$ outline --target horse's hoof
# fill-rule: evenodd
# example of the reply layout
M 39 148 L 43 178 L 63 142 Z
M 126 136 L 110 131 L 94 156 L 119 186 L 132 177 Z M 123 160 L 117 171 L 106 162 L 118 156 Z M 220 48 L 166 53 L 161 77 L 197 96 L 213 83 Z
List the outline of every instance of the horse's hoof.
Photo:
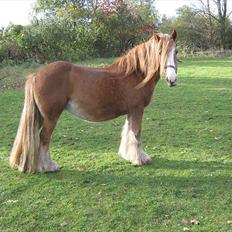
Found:
M 47 172 L 56 172 L 60 170 L 60 169 L 57 163 L 53 161 L 51 161 L 51 162 L 48 169 L 44 171 Z
M 134 167 L 139 166 L 146 165 L 151 163 L 152 161 L 152 160 L 149 156 L 144 154 L 140 159 L 137 159 L 131 162 L 133 166 L 136 166 Z
M 143 164 L 151 164 L 152 162 L 151 156 L 150 158 L 148 155 L 145 155 L 143 158 Z
M 37 172 L 41 173 L 56 172 L 60 170 L 60 169 L 57 163 L 53 161 L 48 161 L 48 162 L 43 164 L 43 166 L 38 167 Z

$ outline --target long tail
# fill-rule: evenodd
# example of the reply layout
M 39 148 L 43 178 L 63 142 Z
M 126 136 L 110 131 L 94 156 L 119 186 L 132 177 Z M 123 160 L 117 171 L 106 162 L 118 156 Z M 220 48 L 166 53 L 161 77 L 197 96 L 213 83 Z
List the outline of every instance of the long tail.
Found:
M 18 168 L 19 171 L 24 172 L 36 172 L 38 163 L 39 156 L 40 138 L 40 133 L 41 131 L 43 118 L 36 104 L 34 97 L 34 92 L 35 74 L 31 74 L 28 78 L 25 85 L 25 95 L 24 106 L 21 117 L 16 137 L 13 146 L 10 157 L 10 166 L 13 168 Z

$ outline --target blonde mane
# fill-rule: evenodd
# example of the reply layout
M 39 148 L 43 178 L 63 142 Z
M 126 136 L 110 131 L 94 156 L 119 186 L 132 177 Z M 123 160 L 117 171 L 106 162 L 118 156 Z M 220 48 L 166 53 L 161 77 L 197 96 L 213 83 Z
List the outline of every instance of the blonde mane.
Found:
M 162 34 L 158 34 L 159 38 L 158 40 L 155 33 L 152 38 L 146 42 L 136 46 L 130 50 L 124 55 L 117 60 L 113 65 L 117 66 L 118 71 L 124 73 L 125 77 L 136 71 L 140 71 L 144 77 L 143 81 L 137 85 L 137 89 L 143 87 L 155 74 L 159 69 L 161 76 L 165 71 L 165 67 L 170 49 L 174 46 L 174 42 L 170 35 Z

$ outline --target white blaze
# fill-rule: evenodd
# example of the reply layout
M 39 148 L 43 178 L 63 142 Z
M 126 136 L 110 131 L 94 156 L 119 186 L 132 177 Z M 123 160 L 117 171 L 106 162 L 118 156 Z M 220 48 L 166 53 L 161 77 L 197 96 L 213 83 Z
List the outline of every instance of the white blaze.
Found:
M 173 67 L 177 67 L 176 66 L 176 65 L 174 61 L 175 49 L 176 48 L 172 48 L 172 49 L 169 54 L 167 61 L 166 77 L 169 82 L 176 82 L 177 77 L 176 72 L 176 71 Z M 171 67 L 169 66 L 174 66 L 172 67 Z

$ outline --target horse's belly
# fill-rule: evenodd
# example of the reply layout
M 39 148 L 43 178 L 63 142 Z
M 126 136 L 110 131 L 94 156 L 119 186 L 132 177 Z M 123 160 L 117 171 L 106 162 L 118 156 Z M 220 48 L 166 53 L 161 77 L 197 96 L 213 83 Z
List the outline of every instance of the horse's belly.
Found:
M 119 112 L 112 111 L 110 108 L 112 107 L 106 107 L 108 106 L 98 108 L 98 107 L 94 109 L 90 109 L 89 107 L 83 107 L 79 104 L 71 100 L 67 103 L 66 108 L 66 110 L 76 116 L 84 120 L 93 121 L 97 122 L 98 121 L 103 121 L 113 119 L 125 113 Z
M 89 115 L 80 107 L 74 102 L 70 100 L 67 104 L 66 106 L 66 110 L 76 116 L 82 119 L 91 121 L 93 120 L 91 116 Z

